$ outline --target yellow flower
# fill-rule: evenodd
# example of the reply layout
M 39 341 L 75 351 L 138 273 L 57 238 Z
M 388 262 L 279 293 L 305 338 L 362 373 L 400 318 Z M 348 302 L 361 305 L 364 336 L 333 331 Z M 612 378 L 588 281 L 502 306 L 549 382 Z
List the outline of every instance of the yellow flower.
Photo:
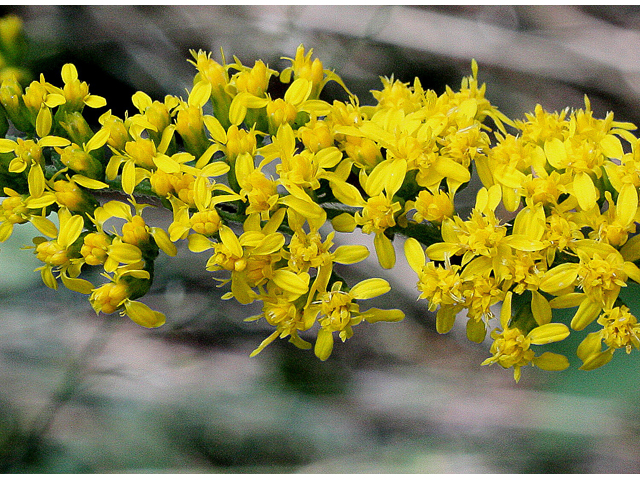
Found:
M 125 148 L 126 142 L 132 140 L 125 122 L 120 118 L 112 114 L 110 109 L 99 117 L 99 122 L 103 129 L 109 130 L 109 137 L 106 143 L 115 150 L 124 150 Z
M 429 258 L 436 261 L 443 261 L 446 254 L 450 257 L 462 254 L 462 265 L 467 265 L 475 256 L 483 256 L 491 258 L 497 257 L 502 245 L 507 245 L 506 241 L 507 229 L 496 217 L 494 211 L 501 199 L 500 187 L 494 185 L 489 190 L 482 188 L 477 196 L 475 208 L 473 209 L 469 220 L 464 221 L 457 216 L 451 219 L 447 218 L 443 220 L 441 232 L 444 242 L 435 243 L 428 247 L 426 253 Z
M 238 92 L 246 92 L 258 97 L 262 96 L 267 90 L 270 77 L 279 72 L 268 68 L 268 67 L 263 61 L 259 60 L 255 62 L 252 68 L 244 66 L 236 57 L 233 58 L 237 61 L 233 64 L 228 66 L 239 71 L 233 75 L 232 82 Z
M 236 160 L 235 169 L 235 176 L 241 188 L 239 193 L 245 197 L 249 205 L 246 210 L 246 214 L 258 213 L 263 220 L 267 220 L 272 210 L 276 209 L 279 198 L 276 181 L 267 177 L 260 169 L 255 167 L 254 160 L 250 154 L 244 153 L 239 156 Z
M 308 81 L 312 84 L 312 88 L 310 98 L 317 99 L 325 84 L 330 81 L 337 81 L 350 95 L 350 93 L 340 77 L 332 71 L 324 69 L 322 63 L 318 58 L 312 59 L 313 49 L 309 49 L 306 53 L 303 45 L 299 45 L 294 59 L 283 57 L 283 59 L 287 59 L 291 61 L 293 65 L 282 70 L 280 74 L 280 80 L 284 83 L 289 83 L 292 77 L 295 80 L 302 78 Z
M 303 143 L 306 149 L 313 153 L 317 153 L 320 150 L 334 146 L 334 136 L 332 131 L 328 124 L 323 120 L 319 120 L 314 116 L 312 116 L 311 120 L 297 130 L 297 135 Z
M 39 237 L 34 239 L 36 246 L 35 252 L 38 259 L 42 261 L 45 265 L 35 270 L 41 272 L 42 279 L 46 286 L 53 289 L 57 289 L 56 272 L 67 289 L 89 294 L 93 286 L 89 281 L 77 278 L 80 274 L 84 260 L 79 251 L 80 247 L 76 243 L 84 229 L 84 219 L 79 215 L 72 215 L 67 209 L 61 209 L 58 214 L 60 226 L 56 231 L 56 238 L 49 240 Z
M 525 252 L 516 250 L 503 258 L 501 262 L 501 266 L 495 274 L 504 282 L 503 289 L 512 289 L 514 293 L 520 295 L 526 290 L 533 291 L 537 291 L 547 270 L 546 258 L 540 252 Z
M 255 299 L 257 294 L 252 289 L 263 284 L 272 279 L 281 287 L 300 296 L 308 290 L 308 274 L 296 275 L 292 272 L 284 273 L 276 269 L 276 264 L 282 257 L 282 248 L 285 242 L 284 236 L 276 231 L 284 216 L 286 209 L 281 209 L 261 228 L 258 215 L 250 215 L 245 222 L 243 234 L 238 238 L 231 228 L 225 225 L 219 226 L 218 233 L 221 241 L 216 243 L 201 235 L 195 233 L 189 237 L 189 247 L 194 252 L 207 250 L 213 248 L 214 252 L 207 262 L 207 270 L 214 271 L 226 270 L 231 272 L 231 292 L 226 298 L 233 297 L 242 304 L 252 303 Z
M 151 309 L 146 305 L 138 301 L 131 300 L 131 296 L 140 296 L 140 292 L 135 291 L 140 289 L 139 281 L 137 285 L 135 280 L 141 280 L 145 284 L 142 288 L 148 290 L 149 273 L 143 270 L 122 269 L 116 272 L 113 278 L 104 275 L 111 281 L 91 290 L 89 300 L 97 315 L 101 313 L 110 314 L 120 311 L 121 316 L 127 315 L 133 321 L 146 328 L 154 328 L 162 326 L 165 322 L 165 315 Z
M 136 247 L 143 252 L 152 250 L 156 244 L 163 252 L 170 256 L 175 256 L 177 253 L 177 249 L 170 239 L 166 231 L 159 227 L 149 227 L 141 216 L 142 210 L 148 206 L 144 204 L 138 204 L 131 198 L 131 206 L 119 201 L 109 201 L 101 207 L 97 208 L 95 212 L 95 224 L 102 225 L 109 219 L 113 217 L 126 220 L 126 222 L 122 227 L 122 235 L 119 235 L 114 228 L 113 235 L 120 238 L 126 245 Z M 122 248 L 123 263 L 135 263 L 133 260 L 134 254 L 133 250 L 126 248 Z M 135 214 L 132 214 L 131 207 L 133 207 Z
M 419 192 L 413 205 L 417 209 L 413 219 L 419 223 L 426 220 L 440 225 L 445 218 L 451 218 L 454 213 L 453 197 L 439 189 L 435 194 L 427 190 L 423 190 Z
M 32 122 L 35 126 L 35 120 L 42 110 L 43 107 L 50 108 L 54 108 L 59 105 L 60 99 L 52 98 L 51 95 L 47 89 L 47 83 L 46 83 L 43 75 L 41 73 L 39 81 L 34 81 L 26 88 L 22 97 L 25 105 L 30 112 Z
M 466 327 L 467 338 L 472 341 L 478 343 L 482 342 L 486 335 L 486 329 L 489 324 L 489 320 L 494 317 L 491 307 L 503 299 L 506 293 L 500 288 L 498 280 L 487 273 L 465 277 L 466 270 L 462 275 L 464 281 L 463 288 L 463 297 L 465 300 L 464 306 L 467 310 L 467 315 L 468 319 Z
M 257 148 L 257 143 L 256 136 L 258 132 L 254 129 L 246 130 L 240 129 L 235 125 L 231 125 L 225 135 L 220 141 L 226 145 L 223 149 L 227 157 L 227 161 L 231 162 L 235 160 L 240 154 L 247 153 L 253 156 L 256 152 Z
M 404 251 L 409 265 L 418 276 L 417 288 L 421 293 L 417 299 L 427 299 L 429 303 L 428 307 L 430 311 L 438 310 L 436 318 L 436 330 L 440 333 L 447 333 L 453 326 L 456 314 L 462 309 L 465 302 L 463 287 L 463 281 L 460 275 L 460 266 L 451 264 L 447 255 L 443 265 L 437 265 L 432 262 L 427 262 L 424 250 L 417 240 L 408 237 L 404 245 Z
M 235 57 L 236 62 L 228 67 L 239 71 L 230 78 L 230 83 L 226 90 L 234 96 L 229 107 L 229 120 L 231 124 L 240 125 L 243 121 L 250 127 L 254 126 L 261 116 L 261 110 L 266 106 L 269 101 L 266 95 L 270 77 L 278 72 L 267 67 L 265 63 L 259 60 L 255 62 L 254 67 L 250 68 L 245 66 Z M 267 126 L 259 126 L 260 130 Z
M 82 111 L 85 105 L 91 108 L 100 108 L 106 105 L 106 100 L 100 96 L 90 94 L 88 84 L 79 80 L 76 67 L 72 64 L 68 63 L 63 66 L 61 74 L 64 85 L 62 89 L 47 83 L 47 88 L 50 93 L 49 98 L 67 111 Z
M 368 138 L 350 135 L 345 135 L 345 140 L 341 144 L 342 149 L 358 168 L 370 170 L 383 160 L 381 149 L 376 142 Z
M 46 211 L 42 207 L 36 208 L 32 208 L 30 203 L 32 198 L 21 194 L 5 186 L 4 190 L 5 198 L 0 205 L 0 242 L 4 242 L 11 236 L 15 224 L 22 224 L 30 222 L 42 233 L 50 237 L 57 237 L 57 229 L 54 223 L 46 218 Z
M 289 86 L 282 99 L 269 100 L 266 106 L 266 111 L 270 133 L 275 133 L 280 126 L 284 124 L 293 124 L 296 120 L 299 113 L 304 112 L 310 115 L 317 116 L 323 116 L 329 113 L 331 107 L 328 103 L 311 97 L 314 86 L 313 82 L 304 78 L 297 78 Z
M 208 99 L 208 95 L 202 94 L 195 86 L 190 95 L 187 103 L 183 102 L 176 107 L 177 116 L 175 122 L 175 129 L 181 137 L 184 143 L 186 151 L 196 157 L 201 156 L 210 145 L 205 133 L 205 128 L 204 117 L 202 108 Z
M 640 327 L 635 316 L 630 313 L 629 308 L 623 305 L 609 309 L 605 309 L 596 322 L 602 326 L 601 331 L 589 333 L 578 347 L 577 353 L 579 358 L 583 361 L 582 370 L 591 370 L 599 367 L 609 362 L 617 349 L 624 348 L 627 354 L 631 353 L 633 348 L 640 349 Z M 602 351 L 603 343 L 606 348 Z
M 334 263 L 343 264 L 353 264 L 361 261 L 368 257 L 369 251 L 367 247 L 362 245 L 342 245 L 331 251 L 335 232 L 330 232 L 323 241 L 319 230 L 323 225 L 296 213 L 293 209 L 288 209 L 289 225 L 294 232 L 284 253 L 284 257 L 288 259 L 288 268 L 295 273 L 308 273 L 311 269 L 315 269 L 316 277 L 310 289 L 307 303 L 311 302 L 315 293 L 325 291 L 332 275 Z M 305 231 L 303 227 L 306 220 L 309 225 L 309 232 Z
M 530 350 L 531 345 L 542 345 L 563 340 L 570 334 L 569 330 L 564 324 L 550 323 L 534 328 L 527 333 L 522 331 L 517 327 L 509 327 L 509 321 L 511 317 L 511 293 L 506 295 L 500 315 L 502 330 L 496 329 L 490 334 L 494 341 L 490 349 L 492 356 L 484 361 L 482 365 L 497 363 L 504 368 L 514 368 L 514 378 L 517 383 L 521 376 L 521 367 L 531 364 L 544 370 L 551 370 L 555 371 L 566 369 L 570 364 L 565 356 L 548 352 L 536 357 L 534 351 Z
M 94 134 L 93 130 L 85 119 L 82 113 L 76 111 L 72 112 L 62 112 L 56 116 L 57 123 L 64 131 L 72 142 L 80 145 L 88 143 Z M 42 110 L 40 116 L 44 113 L 48 113 L 50 117 L 48 110 Z M 38 125 L 39 118 L 35 120 Z
M 245 319 L 245 321 L 255 321 L 264 317 L 270 325 L 276 327 L 276 330 L 263 341 L 250 355 L 252 357 L 260 353 L 263 349 L 277 338 L 284 338 L 289 337 L 289 341 L 299 348 L 306 349 L 311 348 L 311 344 L 300 338 L 299 332 L 307 330 L 313 326 L 315 319 L 309 316 L 305 316 L 303 312 L 296 301 L 297 295 L 281 290 L 273 284 L 267 293 L 260 295 L 263 305 L 261 314 Z
M 320 180 L 326 177 L 327 170 L 331 169 L 340 163 L 342 159 L 342 154 L 336 147 L 328 147 L 316 153 L 307 150 L 297 153 L 295 135 L 291 125 L 285 124 L 278 128 L 277 135 L 273 135 L 271 143 L 259 149 L 258 153 L 265 158 L 260 164 L 260 168 L 276 159 L 280 158 L 280 163 L 275 166 L 276 172 L 279 176 L 278 182 L 286 188 L 291 194 L 308 203 L 315 203 L 305 191 L 320 189 Z M 315 211 L 320 211 L 316 206 Z M 313 204 L 310 208 L 314 208 Z
M 193 204 L 198 210 L 190 215 L 190 205 L 173 196 L 169 196 L 169 200 L 172 205 L 173 211 L 173 221 L 168 230 L 169 236 L 172 242 L 186 238 L 192 229 L 197 234 L 209 237 L 217 232 L 221 224 L 221 218 L 216 209 L 216 205 L 223 201 L 230 201 L 242 199 L 239 195 L 231 193 L 225 193 L 217 196 L 213 196 L 210 189 L 207 188 L 204 195 L 196 194 L 196 186 L 197 180 L 193 181 Z M 228 187 L 220 184 L 219 188 L 223 189 L 226 192 Z M 219 187 L 214 185 L 212 188 Z
M 66 180 L 58 180 L 54 182 L 53 187 L 55 194 L 55 202 L 59 205 L 68 208 L 70 211 L 78 213 L 89 212 L 97 206 L 95 198 L 81 188 L 81 186 L 71 179 Z
M 109 282 L 111 283 L 106 283 L 97 288 L 92 290 L 90 297 L 90 302 L 97 315 L 101 312 L 107 314 L 111 314 L 115 312 L 129 295 L 127 285 L 123 282 Z
M 321 294 L 310 311 L 315 312 L 314 318 L 319 315 L 318 321 L 320 325 L 314 351 L 317 357 L 324 361 L 330 356 L 334 345 L 333 333 L 338 332 L 343 342 L 353 335 L 352 327 L 365 320 L 371 323 L 379 321 L 401 321 L 405 316 L 400 310 L 382 310 L 374 308 L 360 313 L 360 308 L 356 300 L 363 300 L 373 298 L 388 292 L 390 288 L 389 284 L 384 279 L 372 278 L 360 282 L 347 291 L 342 290 L 342 282 L 335 282 L 330 290 Z
M 121 182 L 123 191 L 131 195 L 138 184 L 145 178 L 151 176 L 150 172 L 159 169 L 163 170 L 167 173 L 180 173 L 183 163 L 193 160 L 193 156 L 186 152 L 179 152 L 170 157 L 166 153 L 172 140 L 175 128 L 171 126 L 164 129 L 161 142 L 157 145 L 150 139 L 139 136 L 125 143 L 125 154 L 115 151 L 108 163 L 105 170 L 105 177 L 109 180 L 115 180 L 121 165 L 123 165 Z M 104 127 L 102 131 L 109 132 Z
M 209 93 L 212 104 L 215 117 L 225 128 L 229 128 L 230 124 L 229 119 L 229 110 L 232 99 L 236 92 L 234 86 L 230 85 L 230 80 L 228 72 L 229 67 L 225 62 L 224 54 L 222 51 L 222 57 L 223 63 L 221 64 L 211 58 L 211 53 L 207 53 L 201 50 L 196 53 L 194 50 L 189 50 L 195 60 L 187 60 L 191 63 L 198 69 L 198 73 L 194 79 L 194 86 L 201 83 L 205 83 L 210 85 Z
M 384 160 L 374 168 L 369 175 L 363 174 L 359 180 L 369 199 L 364 199 L 357 187 L 348 183 L 337 174 L 328 172 L 323 175 L 329 182 L 333 194 L 337 200 L 349 206 L 362 207 L 362 210 L 355 212 L 353 220 L 354 225 L 359 225 L 366 234 L 375 233 L 374 244 L 380 265 L 384 268 L 392 268 L 395 264 L 395 251 L 390 238 L 384 232 L 396 225 L 396 219 L 402 210 L 402 205 L 393 198 L 402 185 L 406 172 L 406 161 L 402 159 Z
M 102 163 L 90 152 L 98 150 L 104 146 L 109 138 L 109 131 L 106 129 L 101 129 L 85 144 L 80 147 L 76 144 L 72 144 L 63 149 L 55 148 L 60 155 L 60 161 L 72 170 L 87 177 L 98 180 L 102 178 L 103 168 Z
M 601 221 L 594 230 L 598 232 L 595 237 L 615 247 L 619 247 L 626 243 L 629 233 L 635 233 L 636 229 L 636 219 L 638 208 L 638 196 L 636 188 L 628 184 L 621 188 L 616 202 L 614 203 L 609 192 L 605 192 L 605 197 L 609 207 L 606 213 L 599 218 Z
M 14 75 L 7 78 L 1 78 L 2 82 L 0 86 L 0 101 L 8 117 L 17 129 L 23 132 L 33 132 L 34 128 L 29 114 L 29 110 L 25 107 L 23 99 L 23 88 Z
M 61 137 L 51 136 L 45 136 L 36 141 L 28 139 L 17 138 L 15 141 L 10 139 L 0 139 L 0 153 L 12 153 L 16 156 L 10 161 L 8 171 L 14 173 L 22 173 L 28 166 L 37 165 L 41 167 L 44 163 L 43 152 L 43 148 L 48 147 L 63 147 L 70 144 L 70 141 Z
M 394 80 L 393 76 L 390 78 L 382 77 L 383 90 L 379 91 L 373 90 L 372 93 L 374 97 L 378 102 L 378 109 L 391 109 L 402 110 L 408 114 L 420 108 L 422 102 L 421 89 L 418 78 L 415 79 L 416 84 L 413 88 L 407 83 L 400 82 L 399 80 Z
M 579 306 L 578 310 L 572 319 L 571 326 L 574 330 L 581 330 L 597 318 L 603 308 L 612 309 L 622 286 L 626 286 L 626 282 L 629 277 L 636 282 L 640 282 L 640 269 L 631 262 L 625 260 L 619 252 L 609 245 L 588 240 L 581 240 L 576 246 L 579 263 L 563 263 L 549 270 L 545 275 L 539 289 L 554 295 L 561 295 L 550 302 L 552 307 L 570 301 L 566 306 Z M 580 295 L 572 295 L 575 286 L 579 286 L 584 293 Z
M 277 99 L 269 101 L 266 106 L 266 112 L 269 123 L 269 133 L 275 133 L 280 126 L 284 124 L 291 124 L 295 121 L 298 114 L 298 110 L 294 104 L 288 102 L 282 98 L 277 98 Z
M 548 112 L 538 103 L 534 109 L 534 113 L 525 113 L 526 120 L 517 120 L 514 122 L 516 127 L 522 132 L 521 137 L 527 143 L 535 144 L 542 146 L 547 139 L 554 138 L 563 139 L 566 131 L 569 131 L 569 122 L 566 117 L 569 112 L 568 107 L 559 112 Z
M 145 92 L 139 91 L 132 96 L 132 101 L 140 113 L 132 116 L 128 120 L 133 137 L 139 137 L 145 129 L 151 139 L 158 145 L 162 140 L 162 135 L 165 129 L 170 125 L 172 118 L 172 112 L 180 103 L 179 99 L 170 95 L 165 96 L 164 102 L 154 101 Z
M 496 182 L 503 188 L 503 196 L 506 200 L 505 206 L 510 211 L 515 211 L 520 203 L 520 198 L 532 189 L 544 189 L 549 186 L 554 187 L 555 185 L 547 185 L 549 177 L 544 169 L 546 162 L 545 153 L 539 145 L 525 142 L 522 138 L 511 135 L 503 136 L 497 134 L 498 143 L 489 150 L 486 163 L 482 160 L 478 162 L 478 170 L 483 183 L 489 186 Z M 532 169 L 536 175 L 535 180 L 530 180 Z M 532 182 L 536 182 L 534 186 L 528 185 Z M 541 200 L 535 199 L 536 203 Z M 557 196 L 551 200 L 556 200 Z

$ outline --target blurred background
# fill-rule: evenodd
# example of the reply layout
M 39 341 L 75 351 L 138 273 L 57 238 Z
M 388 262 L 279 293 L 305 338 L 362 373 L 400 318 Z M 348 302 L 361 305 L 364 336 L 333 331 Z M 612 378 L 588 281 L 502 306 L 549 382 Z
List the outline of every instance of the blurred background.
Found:
M 154 291 L 146 298 L 151 306 L 167 314 L 167 325 L 153 332 L 111 317 L 96 317 L 84 296 L 62 289 L 56 293 L 42 286 L 33 253 L 19 249 L 37 233 L 23 226 L 0 250 L 0 473 L 640 473 L 640 377 L 637 352 L 617 352 L 613 362 L 594 372 L 580 372 L 575 343 L 557 347 L 570 358 L 572 369 L 554 374 L 526 367 L 517 386 L 509 369 L 479 366 L 488 355 L 488 346 L 471 344 L 461 331 L 439 336 L 424 302 L 416 303 L 414 276 L 402 262 L 391 272 L 380 270 L 373 259 L 351 273 L 355 279 L 378 275 L 391 281 L 395 293 L 379 305 L 403 308 L 408 318 L 396 325 L 359 325 L 349 342 L 338 345 L 326 363 L 279 340 L 253 359 L 248 354 L 272 331 L 262 323 L 244 323 L 241 319 L 256 312 L 220 298 L 221 293 L 204 267 L 207 257 L 190 254 L 184 246 L 177 258 L 160 257 Z M 205 49 L 220 61 L 220 49 L 248 65 L 261 58 L 272 67 L 283 67 L 300 43 L 313 50 L 328 68 L 335 69 L 364 104 L 374 101 L 369 91 L 380 87 L 379 76 L 392 76 L 408 83 L 418 76 L 423 86 L 441 93 L 447 84 L 457 90 L 474 57 L 480 65 L 480 80 L 488 84 L 487 97 L 511 118 L 521 118 L 539 103 L 549 110 L 583 107 L 586 93 L 598 117 L 614 110 L 617 120 L 640 123 L 640 7 L 605 7 L 483 6 L 258 6 L 106 6 L 72 7 L 42 6 L 1 7 L 0 14 L 20 14 L 31 42 L 28 59 L 51 83 L 60 84 L 61 65 L 72 61 L 94 94 L 105 96 L 114 115 L 133 110 L 131 95 L 141 89 L 158 99 L 166 94 L 184 95 L 196 71 L 187 61 L 190 49 Z M 626 299 L 640 312 L 639 296 L 631 292 Z M 169 220 L 158 211 L 158 224 Z M 461 208 L 474 202 L 470 194 Z M 369 246 L 371 238 L 356 238 Z

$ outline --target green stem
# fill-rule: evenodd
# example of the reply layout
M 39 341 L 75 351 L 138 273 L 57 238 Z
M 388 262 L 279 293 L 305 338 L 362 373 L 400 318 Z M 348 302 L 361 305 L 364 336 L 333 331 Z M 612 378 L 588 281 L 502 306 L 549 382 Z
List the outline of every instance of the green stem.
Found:
M 386 233 L 393 234 L 399 234 L 409 238 L 414 238 L 424 245 L 429 246 L 435 243 L 443 242 L 443 240 L 440 229 L 431 223 L 417 223 L 411 222 L 405 227 L 395 226 L 395 227 L 387 229 Z

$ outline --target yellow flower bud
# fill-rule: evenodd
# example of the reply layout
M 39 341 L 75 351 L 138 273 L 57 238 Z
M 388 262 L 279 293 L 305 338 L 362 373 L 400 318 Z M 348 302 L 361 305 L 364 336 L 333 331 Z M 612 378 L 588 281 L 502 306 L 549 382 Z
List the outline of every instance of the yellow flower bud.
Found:
M 177 131 L 183 139 L 185 145 L 185 149 L 196 157 L 200 157 L 206 150 L 209 144 L 205 134 L 203 114 L 201 108 L 196 106 L 188 106 L 180 109 L 177 116 L 175 125 Z
M 54 240 L 39 243 L 36 247 L 36 255 L 39 260 L 50 265 L 57 266 L 61 266 L 65 264 L 69 261 L 69 257 L 67 255 L 67 249 Z
M 126 243 L 137 246 L 140 246 L 140 244 L 149 240 L 149 235 L 146 224 L 143 218 L 137 215 L 132 217 L 130 221 L 124 224 L 122 228 L 122 240 Z
M 334 145 L 333 133 L 327 124 L 323 121 L 316 121 L 311 127 L 307 126 L 301 127 L 298 132 L 302 141 L 306 148 L 315 153 L 324 148 L 327 148 Z
M 237 125 L 233 125 L 228 129 L 227 134 L 226 153 L 228 161 L 234 161 L 241 153 L 254 153 L 256 149 L 257 143 L 254 131 L 248 131 L 241 129 L 239 129 Z
M 54 182 L 54 190 L 57 203 L 66 207 L 73 212 L 86 212 L 91 210 L 96 204 L 94 198 L 72 181 L 60 180 Z
M 149 179 L 153 190 L 158 196 L 162 197 L 166 197 L 170 194 L 174 192 L 172 180 L 173 180 L 173 175 L 167 173 L 159 169 L 152 173 Z
M 103 285 L 92 291 L 89 300 L 96 314 L 102 312 L 106 314 L 111 314 L 120 308 L 120 306 L 129 296 L 127 285 L 125 283 L 117 282 L 119 283 L 112 282 Z
M 82 174 L 90 178 L 96 179 L 100 178 L 102 171 L 102 164 L 90 154 L 77 145 L 73 144 L 71 146 L 67 147 L 62 150 L 57 149 L 60 154 L 60 159 L 62 163 L 74 171 Z
M 59 123 L 67 133 L 72 141 L 78 145 L 82 145 L 85 144 L 93 137 L 94 133 L 89 125 L 81 113 L 77 111 L 65 113 L 62 117 Z
M 271 131 L 275 133 L 280 125 L 287 123 L 292 124 L 295 120 L 298 112 L 295 106 L 280 98 L 278 98 L 267 105 L 266 109 Z
M 110 132 L 110 136 L 107 142 L 110 146 L 118 150 L 124 150 L 126 142 L 130 140 L 130 136 L 123 120 L 116 116 L 111 114 L 111 110 L 100 116 L 99 120 L 100 124 Z
M 4 108 L 8 117 L 18 129 L 24 132 L 32 131 L 34 128 L 28 119 L 27 111 L 23 101 L 23 90 L 16 78 L 13 76 L 3 80 L 0 86 L 0 102 Z
M 209 236 L 217 232 L 219 228 L 221 219 L 215 208 L 207 211 L 197 212 L 191 216 L 190 221 L 191 229 L 200 234 L 207 236 Z
M 136 165 L 150 169 L 154 169 L 156 164 L 152 161 L 156 153 L 156 147 L 152 140 L 145 138 L 139 138 L 133 141 L 126 142 L 125 146 L 125 150 L 134 161 Z
M 90 265 L 101 265 L 106 261 L 108 254 L 108 249 L 111 243 L 111 239 L 106 234 L 98 232 L 94 232 L 87 234 L 84 238 L 84 242 L 79 253 L 84 257 L 86 263 Z

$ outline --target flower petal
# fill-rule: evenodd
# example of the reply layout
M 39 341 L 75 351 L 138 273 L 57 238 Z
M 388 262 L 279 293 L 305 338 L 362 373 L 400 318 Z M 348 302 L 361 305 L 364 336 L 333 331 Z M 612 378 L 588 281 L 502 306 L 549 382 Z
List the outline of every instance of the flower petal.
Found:
M 532 361 L 533 365 L 543 370 L 550 371 L 558 371 L 566 369 L 570 366 L 568 359 L 563 355 L 558 354 L 550 352 L 545 352 L 538 357 L 535 357 Z
M 373 298 L 387 293 L 391 288 L 389 284 L 386 280 L 378 278 L 372 278 L 370 279 L 364 280 L 355 285 L 349 292 L 355 299 L 359 299 L 361 300 Z
M 409 265 L 417 274 L 421 273 L 424 266 L 425 266 L 426 260 L 425 252 L 420 243 L 416 239 L 412 238 L 408 238 L 405 242 L 404 247 L 404 253 Z
M 559 323 L 550 323 L 536 327 L 527 334 L 527 335 L 531 343 L 535 345 L 541 345 L 550 343 L 560 341 L 568 337 L 570 333 L 569 329 L 566 325 Z

